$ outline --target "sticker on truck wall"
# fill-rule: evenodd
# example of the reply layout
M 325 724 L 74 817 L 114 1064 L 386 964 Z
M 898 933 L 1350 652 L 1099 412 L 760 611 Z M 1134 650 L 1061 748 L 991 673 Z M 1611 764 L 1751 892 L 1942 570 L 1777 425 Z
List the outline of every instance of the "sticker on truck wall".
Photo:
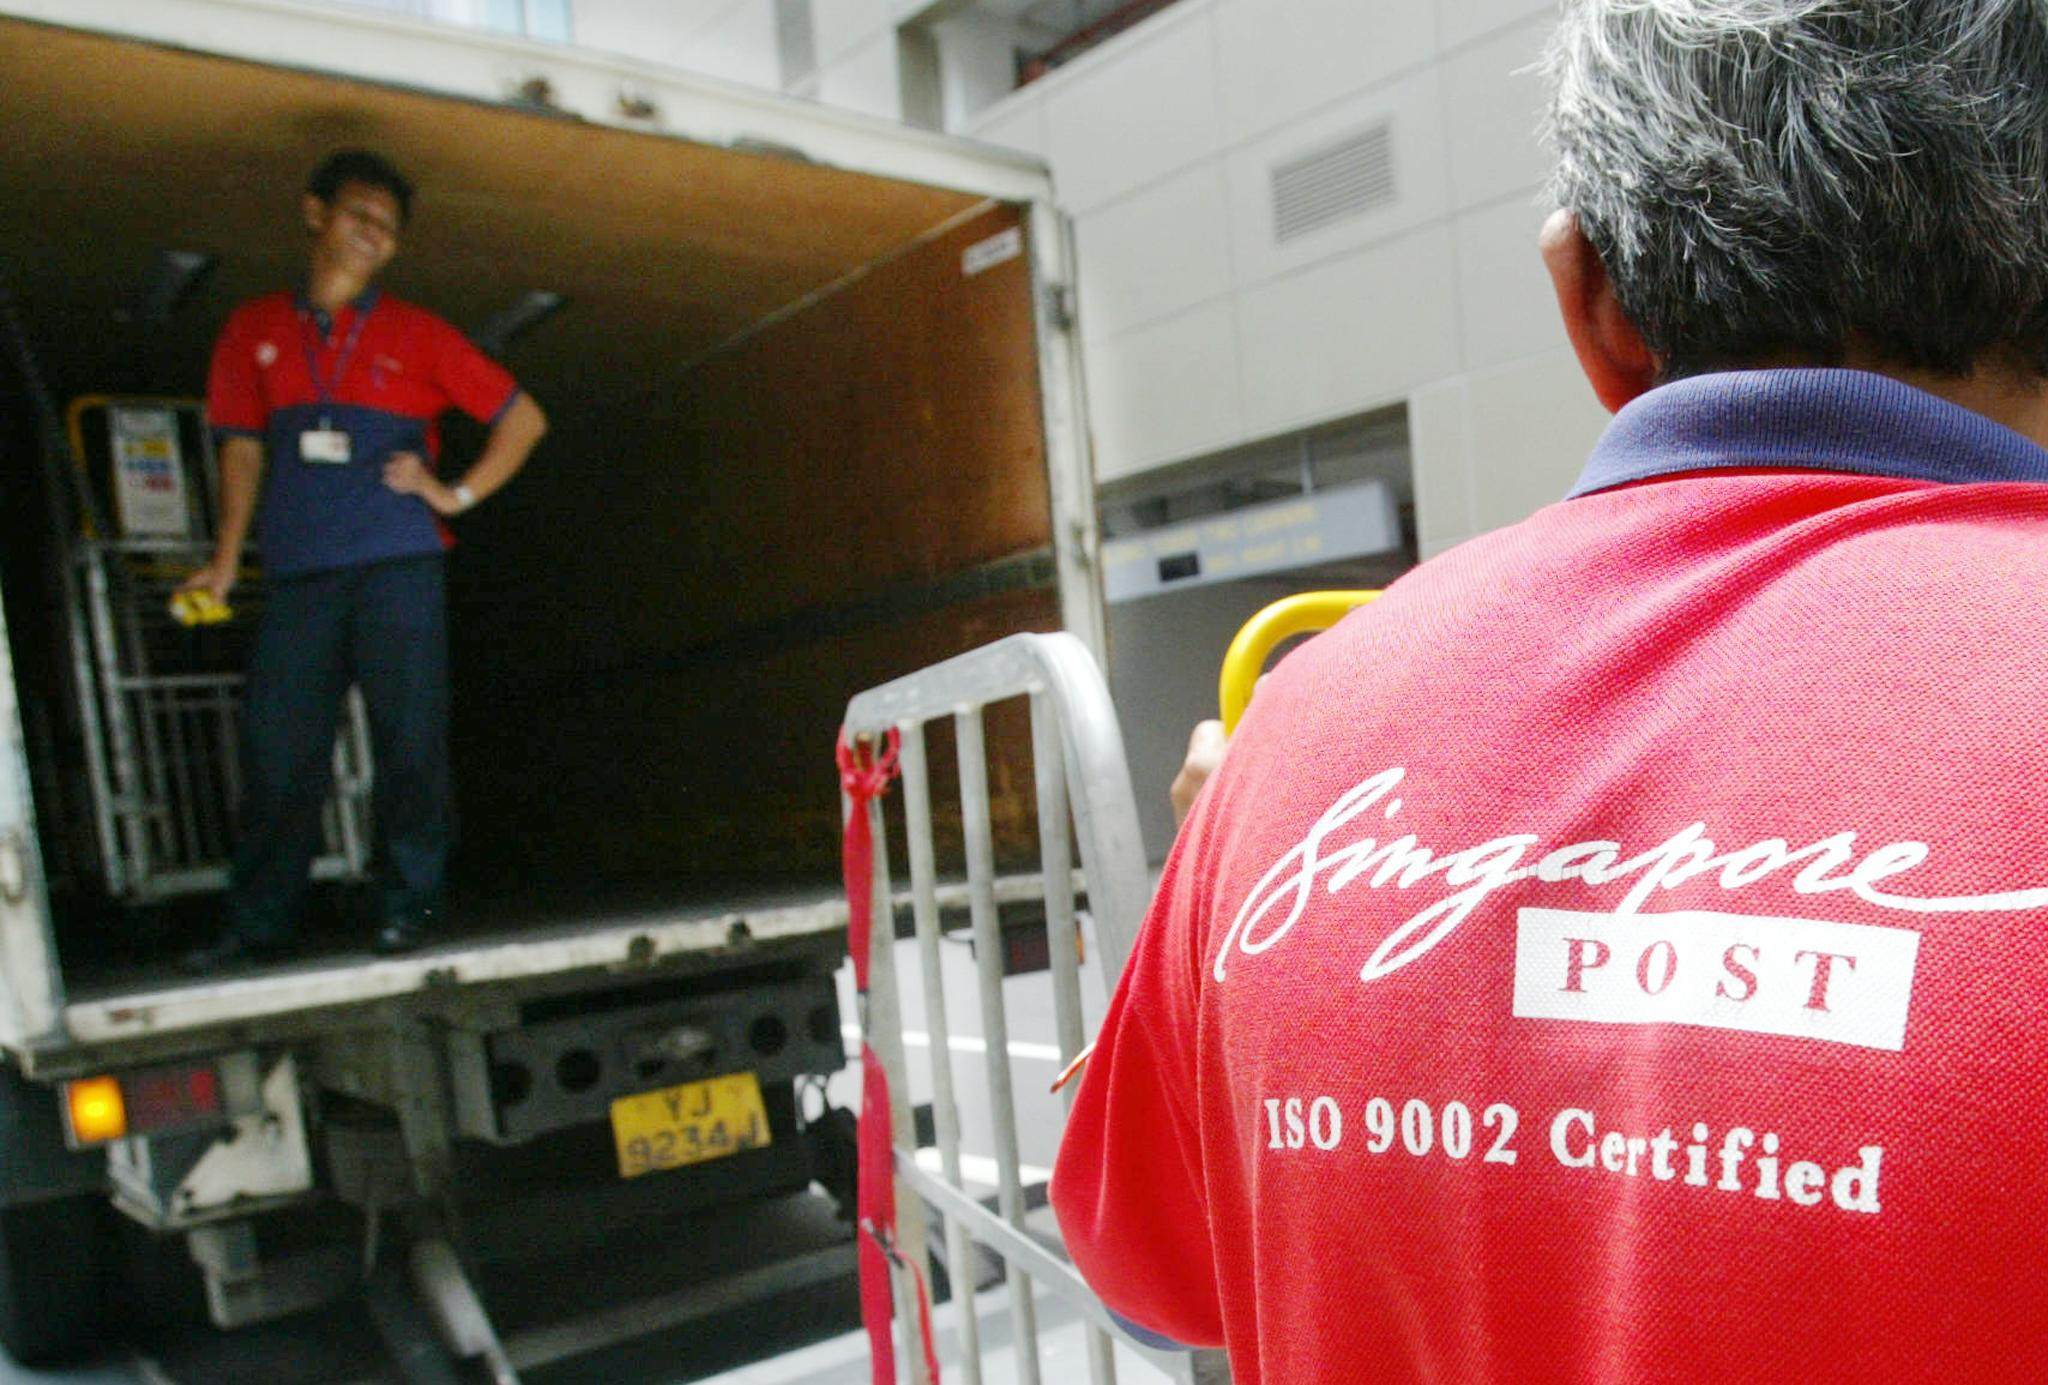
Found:
M 190 538 L 191 522 L 176 416 L 165 408 L 114 408 L 108 410 L 114 485 L 122 533 L 130 537 L 146 535 Z
M 972 277 L 1021 255 L 1023 248 L 1023 238 L 1021 227 L 1012 227 L 976 243 L 965 250 L 962 257 L 963 276 Z

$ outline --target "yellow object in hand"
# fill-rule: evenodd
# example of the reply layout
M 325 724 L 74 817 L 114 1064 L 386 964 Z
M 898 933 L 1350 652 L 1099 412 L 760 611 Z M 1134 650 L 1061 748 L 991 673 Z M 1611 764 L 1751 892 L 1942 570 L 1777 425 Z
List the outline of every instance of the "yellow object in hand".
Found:
M 229 620 L 233 613 L 227 604 L 208 590 L 200 588 L 178 592 L 172 596 L 169 606 L 170 614 L 179 624 L 188 627 L 217 624 Z

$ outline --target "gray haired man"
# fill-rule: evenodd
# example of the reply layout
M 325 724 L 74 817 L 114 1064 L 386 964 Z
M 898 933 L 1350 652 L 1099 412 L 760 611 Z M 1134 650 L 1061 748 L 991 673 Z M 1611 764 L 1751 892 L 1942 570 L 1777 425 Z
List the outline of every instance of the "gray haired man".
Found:
M 1075 1261 L 1118 1315 L 1180 1343 L 1227 1345 L 1235 1380 L 2048 1379 L 2048 1152 L 2035 1115 L 2048 1105 L 2048 449 L 2048 7 L 2039 0 L 1567 0 L 1550 60 L 1559 206 L 1541 241 L 1573 348 L 1613 420 L 1569 499 L 1426 564 L 1272 674 L 1193 807 L 1081 1084 L 1054 1176 L 1053 1201 Z

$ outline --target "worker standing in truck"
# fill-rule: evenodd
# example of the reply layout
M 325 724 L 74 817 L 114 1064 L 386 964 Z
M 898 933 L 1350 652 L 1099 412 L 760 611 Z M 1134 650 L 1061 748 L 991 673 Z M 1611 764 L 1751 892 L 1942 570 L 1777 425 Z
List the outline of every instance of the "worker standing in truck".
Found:
M 1051 1196 L 1073 1259 L 1113 1311 L 1181 1343 L 1227 1345 L 1235 1382 L 2041 1379 L 2048 1376 L 2048 1163 L 2037 1121 L 2048 1095 L 2048 342 L 2048 34 L 2039 0 L 1566 0 L 1549 59 L 1559 207 L 1541 238 L 1567 335 L 1596 394 L 1616 415 L 1568 499 L 1426 563 L 1270 673 L 1180 835 L 1080 1085 Z
M 219 442 L 220 500 L 215 551 L 185 587 L 225 599 L 236 584 L 252 522 L 267 586 L 243 704 L 241 829 L 233 858 L 227 930 L 186 961 L 199 972 L 289 949 L 318 845 L 337 720 L 349 686 L 362 689 L 371 731 L 382 914 L 375 949 L 404 952 L 423 941 L 440 904 L 451 832 L 443 551 L 453 542 L 445 522 L 489 498 L 519 471 L 547 428 L 543 412 L 503 369 L 439 316 L 381 291 L 375 281 L 398 251 L 414 187 L 390 162 L 373 152 L 345 149 L 313 171 L 300 203 L 311 259 L 304 286 L 246 302 L 231 315 L 213 351 L 207 406 Z M 452 486 L 437 477 L 438 417 L 452 406 L 489 425 L 489 436 L 475 464 Z

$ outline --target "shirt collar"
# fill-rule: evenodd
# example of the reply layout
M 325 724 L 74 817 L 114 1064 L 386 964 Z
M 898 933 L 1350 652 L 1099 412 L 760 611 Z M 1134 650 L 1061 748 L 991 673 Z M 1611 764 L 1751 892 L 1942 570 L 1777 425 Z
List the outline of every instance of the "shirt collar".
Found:
M 1575 498 L 1632 482 L 1680 473 L 1731 468 L 1794 468 L 1952 483 L 2023 481 L 2048 482 L 2048 451 L 2019 433 L 1970 410 L 1883 375 L 1849 369 L 1799 368 L 1738 371 L 1690 377 L 1649 391 L 1621 409 L 1599 441 L 1570 496 Z
M 303 284 L 295 293 L 294 302 L 297 310 L 310 315 L 324 331 L 332 326 L 326 313 L 312 304 L 307 288 Z M 377 285 L 371 285 L 352 300 L 349 305 L 359 317 L 370 312 L 380 297 L 381 291 Z

